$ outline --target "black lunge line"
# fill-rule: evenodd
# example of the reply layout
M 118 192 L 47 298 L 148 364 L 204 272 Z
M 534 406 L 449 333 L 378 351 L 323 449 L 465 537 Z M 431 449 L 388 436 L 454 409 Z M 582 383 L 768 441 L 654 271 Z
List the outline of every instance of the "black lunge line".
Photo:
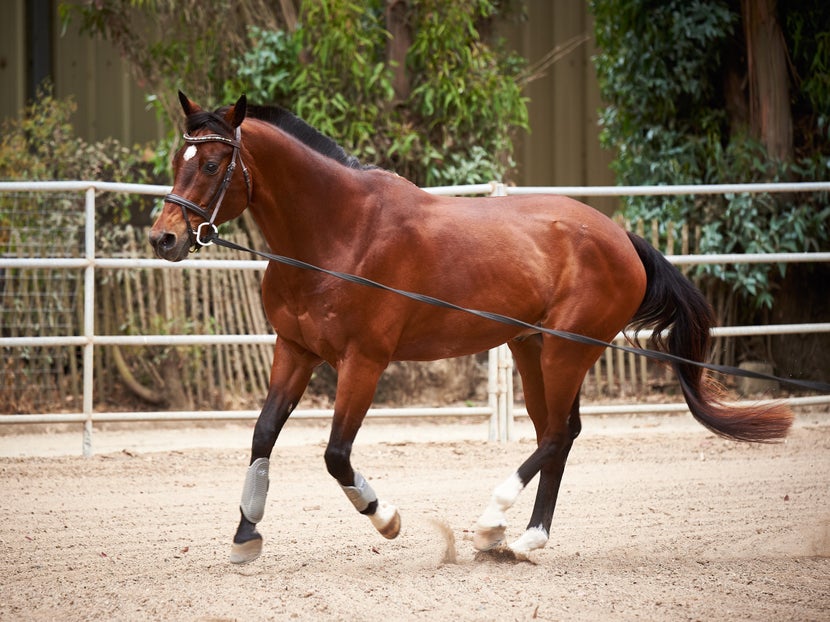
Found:
M 495 313 L 467 308 L 426 295 L 398 289 L 360 276 L 327 269 L 299 260 L 280 255 L 254 250 L 219 237 L 215 232 L 210 232 L 206 241 L 227 248 L 253 254 L 269 260 L 300 269 L 319 272 L 345 281 L 390 292 L 423 303 L 465 313 L 504 324 L 548 334 L 562 339 L 593 346 L 606 347 L 663 362 L 686 364 L 728 375 L 764 380 L 775 381 L 811 391 L 830 393 L 830 383 L 786 378 L 725 365 L 720 365 L 696 361 L 663 352 L 641 348 L 610 343 L 575 333 L 538 326 L 507 316 Z

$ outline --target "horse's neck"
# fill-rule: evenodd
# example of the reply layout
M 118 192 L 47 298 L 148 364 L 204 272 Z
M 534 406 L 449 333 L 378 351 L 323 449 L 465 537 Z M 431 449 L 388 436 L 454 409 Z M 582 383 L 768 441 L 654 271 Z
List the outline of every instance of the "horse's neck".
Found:
M 355 212 L 361 202 L 347 199 L 355 195 L 355 177 L 357 172 L 316 151 L 279 129 L 263 123 L 256 123 L 256 141 L 244 140 L 250 152 L 252 174 L 254 189 L 254 198 L 250 207 L 251 213 L 272 250 L 278 253 L 296 254 L 301 248 L 304 256 L 309 257 L 333 243 L 332 236 L 344 236 L 359 219 L 359 214 Z

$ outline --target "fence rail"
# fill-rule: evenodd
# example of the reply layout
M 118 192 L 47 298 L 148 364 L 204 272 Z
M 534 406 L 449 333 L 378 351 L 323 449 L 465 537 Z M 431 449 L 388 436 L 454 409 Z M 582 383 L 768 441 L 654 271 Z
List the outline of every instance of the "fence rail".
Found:
M 82 269 L 83 275 L 82 335 L 2 337 L 0 347 L 73 346 L 83 348 L 82 412 L 20 415 L 0 415 L 0 424 L 19 423 L 84 423 L 82 447 L 85 456 L 91 455 L 93 423 L 107 421 L 248 420 L 259 415 L 255 410 L 174 412 L 95 412 L 93 401 L 94 351 L 95 346 L 132 345 L 172 345 L 273 344 L 275 336 L 271 334 L 240 335 L 104 335 L 96 333 L 94 322 L 95 296 L 95 271 L 103 269 L 180 269 L 262 271 L 268 262 L 256 260 L 185 260 L 177 264 L 155 259 L 97 257 L 95 246 L 95 192 L 110 192 L 162 196 L 170 191 L 170 187 L 102 182 L 72 181 L 68 182 L 0 182 L 0 193 L 84 192 L 84 222 L 83 257 L 70 258 L 18 257 L 0 257 L 0 269 Z M 424 189 L 435 194 L 486 194 L 494 196 L 547 193 L 581 196 L 611 196 L 830 191 L 830 182 L 798 184 L 746 184 L 691 186 L 581 187 L 512 187 L 495 183 Z M 370 409 L 369 416 L 394 417 L 480 416 L 490 418 L 490 438 L 504 441 L 512 438 L 513 417 L 527 412 L 513 406 L 513 365 L 507 346 L 501 346 L 488 353 L 488 405 L 484 407 Z M 675 265 L 738 263 L 783 263 L 830 262 L 830 252 L 817 253 L 785 253 L 746 255 L 670 255 L 666 258 Z M 830 323 L 718 327 L 712 331 L 715 337 L 830 332 Z M 585 405 L 581 411 L 588 413 L 678 412 L 686 410 L 685 404 L 631 404 L 627 405 Z M 830 395 L 789 399 L 792 405 L 830 404 Z M 307 409 L 296 411 L 292 416 L 298 418 L 329 417 L 329 410 Z

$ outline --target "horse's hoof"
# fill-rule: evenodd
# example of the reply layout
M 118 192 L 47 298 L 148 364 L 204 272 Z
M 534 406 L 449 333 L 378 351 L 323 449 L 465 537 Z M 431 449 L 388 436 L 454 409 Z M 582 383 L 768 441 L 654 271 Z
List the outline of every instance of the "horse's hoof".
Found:
M 488 551 L 497 547 L 503 542 L 506 529 L 506 525 L 499 525 L 491 527 L 484 527 L 480 525 L 476 527 L 473 537 L 473 546 L 479 551 Z
M 230 562 L 234 564 L 243 564 L 251 562 L 258 558 L 262 552 L 263 542 L 261 537 L 241 543 L 232 543 L 232 547 L 230 557 Z
M 522 536 L 508 546 L 518 557 L 526 557 L 531 551 L 543 548 L 547 543 L 549 538 L 546 530 L 540 526 L 527 529 Z
M 526 554 L 518 552 L 503 544 L 499 544 L 488 550 L 480 550 L 475 553 L 474 558 L 478 562 L 491 561 L 498 563 L 520 563 L 524 562 L 536 565 Z
M 399 535 L 401 526 L 400 515 L 396 507 L 385 502 L 381 502 L 374 514 L 370 515 L 370 519 L 375 527 L 381 535 L 387 539 L 394 539 Z
M 387 539 L 394 539 L 399 535 L 401 526 L 401 521 L 399 512 L 396 509 L 394 515 L 388 524 L 383 528 L 378 531 Z

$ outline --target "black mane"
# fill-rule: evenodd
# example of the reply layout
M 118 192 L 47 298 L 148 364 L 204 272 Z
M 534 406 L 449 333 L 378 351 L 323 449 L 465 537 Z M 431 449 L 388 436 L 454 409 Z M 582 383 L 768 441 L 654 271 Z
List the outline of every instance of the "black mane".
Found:
M 334 140 L 323 134 L 289 111 L 279 106 L 268 106 L 248 105 L 246 116 L 266 122 L 286 132 L 313 150 L 338 162 L 350 168 L 361 169 L 376 168 L 370 165 L 364 165 L 355 157 L 350 155 Z M 186 129 L 188 133 L 204 128 L 232 136 L 234 131 L 222 117 L 229 107 L 222 107 L 213 112 L 201 111 L 188 116 L 186 122 Z

